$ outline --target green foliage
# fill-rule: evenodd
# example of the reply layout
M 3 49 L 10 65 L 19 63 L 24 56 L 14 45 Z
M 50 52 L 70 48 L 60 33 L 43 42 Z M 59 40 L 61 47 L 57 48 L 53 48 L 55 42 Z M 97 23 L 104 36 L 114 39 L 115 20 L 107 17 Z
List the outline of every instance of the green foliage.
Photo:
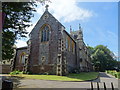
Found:
M 23 74 L 24 72 L 23 71 L 19 71 L 18 69 L 18 71 L 16 70 L 12 72 L 10 72 L 10 76 L 11 75 Z
M 50 73 L 46 72 L 41 75 L 50 75 L 48 74 Z
M 35 6 L 35 3 L 31 2 L 3 2 L 2 5 L 2 10 L 4 14 L 5 12 L 5 18 L 4 22 L 3 31 L 7 31 L 10 30 L 16 34 L 18 34 L 23 37 L 25 33 L 26 35 L 27 31 L 26 33 L 26 27 L 28 27 L 31 25 L 27 23 L 31 22 L 30 21 L 31 17 L 33 17 L 33 13 L 32 12 L 36 10 L 32 7 Z
M 24 72 L 24 74 L 32 74 L 32 72 Z
M 29 22 L 30 22 L 32 17 L 34 16 L 33 13 L 35 10 L 35 8 L 33 8 L 37 5 L 33 2 L 3 2 L 2 5 L 3 18 L 4 18 L 2 37 L 2 56 L 3 58 L 1 59 L 5 60 L 8 59 L 10 60 L 13 56 L 13 51 L 14 53 L 13 46 L 14 44 L 16 39 L 22 37 L 27 37 L 25 36 L 27 33 L 26 28 L 30 26 Z
M 31 72 L 27 72 L 16 70 L 11 72 L 10 71 L 10 75 L 14 75 L 23 74 L 33 74 Z M 46 75 L 47 75 L 47 74 L 46 73 Z
M 119 62 L 118 60 L 117 65 L 120 72 L 120 61 Z
M 94 48 L 90 46 L 87 46 L 88 50 L 90 54 L 90 55 L 94 53 Z
M 23 74 L 22 77 L 32 79 L 36 79 L 47 80 L 53 80 L 66 81 L 84 81 L 88 80 L 95 79 L 98 77 L 99 73 L 97 72 L 81 72 L 83 73 L 75 74 L 70 74 L 66 76 L 62 76 L 52 75 L 27 75 Z M 18 75 L 19 76 L 21 77 L 22 76 Z
M 14 75 L 21 74 L 31 74 L 31 72 L 27 72 L 16 70 L 11 72 L 10 71 L 10 75 Z
M 110 70 L 114 70 L 115 68 L 116 66 L 117 68 L 117 62 L 113 57 L 114 54 L 106 47 L 108 46 L 99 45 L 95 47 L 94 48 L 89 46 L 88 45 L 88 49 L 90 53 L 92 60 L 92 62 L 94 66 L 96 71 L 101 71 Z
M 6 59 L 10 60 L 13 56 L 14 51 L 13 46 L 15 41 L 15 37 L 14 33 L 10 31 L 5 31 L 7 32 L 4 32 L 2 36 L 3 36 L 2 39 L 2 54 L 3 60 L 7 60 Z
M 120 72 L 118 72 L 118 79 L 120 79 Z
M 115 76 L 115 77 L 120 79 L 120 72 L 118 72 L 115 70 L 107 70 L 106 73 L 110 74 L 114 76 Z

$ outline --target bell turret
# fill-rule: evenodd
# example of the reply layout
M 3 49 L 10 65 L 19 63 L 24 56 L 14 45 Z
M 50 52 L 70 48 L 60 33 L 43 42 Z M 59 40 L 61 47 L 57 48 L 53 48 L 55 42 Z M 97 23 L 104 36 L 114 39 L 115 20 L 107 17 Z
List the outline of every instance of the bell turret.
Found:
M 80 23 L 79 26 L 79 32 L 78 30 L 79 34 L 78 32 L 78 38 L 76 39 L 81 40 L 83 40 L 83 33 Z

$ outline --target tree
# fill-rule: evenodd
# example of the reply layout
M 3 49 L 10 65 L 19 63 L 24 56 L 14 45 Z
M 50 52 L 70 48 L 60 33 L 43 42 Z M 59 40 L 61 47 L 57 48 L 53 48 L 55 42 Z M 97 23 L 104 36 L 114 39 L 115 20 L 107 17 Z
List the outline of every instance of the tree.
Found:
M 2 3 L 3 21 L 3 25 L 2 40 L 2 59 L 4 60 L 8 59 L 10 60 L 13 56 L 13 46 L 15 42 L 15 40 L 22 37 L 26 37 L 27 32 L 28 33 L 26 29 L 26 28 L 30 26 L 31 18 L 34 17 L 33 11 L 34 12 L 36 11 L 35 8 L 37 6 L 36 3 L 37 1 L 37 3 L 39 2 L 43 4 L 45 4 L 47 1 L 49 4 L 50 0 L 35 0 L 36 2 L 4 2 Z
M 89 50 L 91 55 L 93 65 L 94 65 L 96 71 L 103 71 L 108 70 L 115 69 L 115 68 L 117 65 L 116 61 L 113 57 L 113 53 L 106 47 L 108 46 L 99 45 L 93 48 L 94 47 L 88 47 Z
M 87 46 L 88 50 L 90 55 L 94 53 L 94 48 L 90 46 Z
M 117 61 L 118 69 L 120 72 L 120 61 Z
M 26 37 L 25 35 L 28 33 L 26 29 L 26 27 L 29 27 L 30 25 L 29 23 L 32 17 L 34 16 L 32 12 L 35 12 L 36 11 L 34 7 L 36 6 L 35 2 L 3 2 L 2 4 L 2 8 L 4 21 L 3 25 L 2 40 L 2 59 L 4 60 L 8 59 L 10 60 L 13 56 L 13 46 L 15 42 L 15 40 L 19 38 L 20 37 Z
M 3 60 L 9 59 L 7 60 L 9 60 L 14 56 L 13 53 L 14 53 L 14 49 L 12 48 L 14 44 L 15 40 L 14 36 L 15 37 L 16 36 L 12 33 L 14 32 L 6 31 L 8 32 L 4 32 L 2 36 L 3 36 L 2 42 L 3 40 L 2 44 L 3 42 L 2 50 L 2 54 Z

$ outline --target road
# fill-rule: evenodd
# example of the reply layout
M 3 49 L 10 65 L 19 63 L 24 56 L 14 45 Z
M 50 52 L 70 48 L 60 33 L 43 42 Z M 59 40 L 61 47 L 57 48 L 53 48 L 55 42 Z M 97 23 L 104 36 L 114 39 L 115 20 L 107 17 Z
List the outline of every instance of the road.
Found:
M 95 80 L 92 82 L 99 82 L 99 84 L 101 88 L 105 86 L 104 85 L 103 83 L 105 82 L 107 88 L 111 88 L 111 81 L 113 83 L 114 87 L 114 88 L 118 88 L 118 78 L 117 80 L 114 76 L 104 73 L 105 72 L 100 72 L 100 77 L 96 80 Z M 96 83 L 93 84 L 96 86 L 94 87 L 97 87 L 97 85 L 95 85 Z

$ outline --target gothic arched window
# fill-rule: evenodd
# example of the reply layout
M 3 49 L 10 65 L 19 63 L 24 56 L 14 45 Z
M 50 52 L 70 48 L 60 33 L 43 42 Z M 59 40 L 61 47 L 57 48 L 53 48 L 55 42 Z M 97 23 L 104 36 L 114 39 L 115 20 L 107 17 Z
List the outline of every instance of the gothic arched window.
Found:
M 46 25 L 42 28 L 41 33 L 41 42 L 49 41 L 49 27 Z
M 20 63 L 25 64 L 25 59 L 26 53 L 24 52 L 22 52 L 20 56 Z

